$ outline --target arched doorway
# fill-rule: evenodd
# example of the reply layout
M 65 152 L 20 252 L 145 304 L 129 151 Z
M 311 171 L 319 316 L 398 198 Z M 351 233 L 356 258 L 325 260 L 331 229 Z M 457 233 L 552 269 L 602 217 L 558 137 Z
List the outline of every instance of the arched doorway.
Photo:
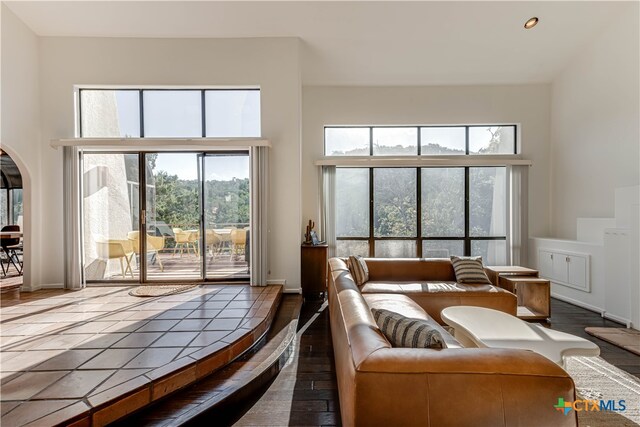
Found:
M 14 160 L 3 148 L 0 152 L 0 263 L 1 292 L 17 290 L 23 284 L 24 260 L 24 248 L 23 244 L 25 217 L 25 199 L 23 177 L 19 167 Z

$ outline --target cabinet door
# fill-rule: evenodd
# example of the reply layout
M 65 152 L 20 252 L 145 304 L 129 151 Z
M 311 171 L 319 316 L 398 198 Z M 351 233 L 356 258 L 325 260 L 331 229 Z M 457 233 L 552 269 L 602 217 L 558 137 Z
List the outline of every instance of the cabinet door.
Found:
M 567 256 L 568 260 L 568 283 L 577 287 L 583 288 L 587 288 L 587 280 L 586 261 L 586 257 L 576 256 Z
M 552 253 L 547 251 L 539 250 L 538 268 L 541 276 L 546 278 L 551 279 L 553 275 L 553 266 Z
M 564 283 L 568 283 L 568 265 L 567 256 L 559 253 L 552 253 L 552 280 Z

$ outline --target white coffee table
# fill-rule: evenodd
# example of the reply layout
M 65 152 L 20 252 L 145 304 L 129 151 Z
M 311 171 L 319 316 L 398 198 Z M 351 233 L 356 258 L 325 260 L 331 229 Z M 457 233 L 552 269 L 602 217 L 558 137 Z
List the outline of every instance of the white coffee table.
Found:
M 486 308 L 466 306 L 453 306 L 445 309 L 441 312 L 441 316 L 445 323 L 455 329 L 454 337 L 464 346 L 469 347 L 509 348 L 531 350 L 544 356 L 561 366 L 564 366 L 564 357 L 571 356 L 597 356 L 601 353 L 599 347 L 590 341 L 570 334 L 546 328 L 539 325 L 529 323 L 503 312 Z

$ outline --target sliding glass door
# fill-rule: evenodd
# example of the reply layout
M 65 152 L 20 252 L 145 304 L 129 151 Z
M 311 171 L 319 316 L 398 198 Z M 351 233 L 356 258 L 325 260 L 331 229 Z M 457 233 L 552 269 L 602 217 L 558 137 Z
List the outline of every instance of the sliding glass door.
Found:
M 86 281 L 140 281 L 139 266 L 137 256 L 137 249 L 132 238 L 139 233 L 139 197 L 139 154 L 119 153 L 84 153 L 82 164 L 82 192 L 84 273 Z
M 145 212 L 145 228 L 147 232 L 146 249 L 146 280 L 151 281 L 163 281 L 198 280 L 202 278 L 202 263 L 200 257 L 200 228 L 201 215 L 200 178 L 199 174 L 201 153 L 161 153 L 145 153 L 146 187 Z
M 249 219 L 250 215 L 249 157 L 247 152 L 235 153 L 205 154 L 203 166 L 204 180 L 204 193 L 205 249 L 203 253 L 205 257 L 206 277 L 214 279 L 249 278 L 249 269 L 250 253 L 249 249 L 250 235 Z
M 250 205 L 249 157 L 246 151 L 233 152 L 150 152 L 128 153 L 82 153 L 83 221 L 83 250 L 85 279 L 90 282 L 167 282 L 213 280 L 248 280 L 250 264 L 250 231 L 249 227 Z

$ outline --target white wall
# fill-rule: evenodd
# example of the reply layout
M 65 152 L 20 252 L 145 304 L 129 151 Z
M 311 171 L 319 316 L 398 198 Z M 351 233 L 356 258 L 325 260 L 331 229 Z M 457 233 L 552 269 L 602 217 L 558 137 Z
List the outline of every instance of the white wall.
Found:
M 43 242 L 39 239 L 42 221 L 46 221 L 40 201 L 41 194 L 40 131 L 39 92 L 38 66 L 39 62 L 39 38 L 3 4 L 1 8 L 1 50 L 2 54 L 1 73 L 2 102 L 1 109 L 1 130 L 0 141 L 3 150 L 7 151 L 18 166 L 22 175 L 24 190 L 24 247 L 25 255 L 24 278 L 24 289 L 30 289 L 32 285 L 40 283 L 40 274 L 41 246 Z M 56 248 L 51 244 L 51 249 L 61 253 L 60 247 Z
M 550 91 L 549 85 L 518 85 L 514 86 L 448 86 L 412 87 L 303 87 L 303 138 L 302 157 L 303 201 L 302 214 L 305 223 L 308 219 L 319 220 L 319 173 L 313 162 L 323 156 L 323 125 L 387 125 L 503 123 L 521 123 L 522 153 L 525 158 L 533 161 L 529 177 L 529 235 L 546 235 L 549 230 L 549 113 Z
M 298 289 L 300 284 L 300 262 L 299 251 L 301 222 L 300 217 L 300 96 L 299 41 L 294 38 L 262 39 L 130 39 L 108 38 L 66 38 L 42 37 L 41 41 L 40 74 L 42 127 L 41 151 L 42 155 L 42 205 L 47 207 L 45 217 L 48 226 L 42 230 L 41 242 L 47 245 L 41 261 L 42 283 L 60 283 L 63 279 L 63 257 L 59 246 L 62 241 L 62 152 L 49 147 L 49 139 L 74 137 L 74 85 L 183 85 L 200 86 L 223 85 L 259 85 L 261 89 L 262 126 L 263 136 L 272 140 L 271 171 L 269 257 L 270 279 L 286 279 L 288 289 Z
M 551 94 L 551 138 L 552 180 L 551 200 L 552 212 L 552 235 L 561 238 L 576 239 L 576 220 L 580 217 L 614 217 L 614 193 L 616 188 L 639 184 L 640 134 L 639 75 L 640 36 L 638 26 L 638 2 L 628 4 L 629 11 L 615 21 L 596 39 L 569 61 L 569 65 L 553 80 Z

